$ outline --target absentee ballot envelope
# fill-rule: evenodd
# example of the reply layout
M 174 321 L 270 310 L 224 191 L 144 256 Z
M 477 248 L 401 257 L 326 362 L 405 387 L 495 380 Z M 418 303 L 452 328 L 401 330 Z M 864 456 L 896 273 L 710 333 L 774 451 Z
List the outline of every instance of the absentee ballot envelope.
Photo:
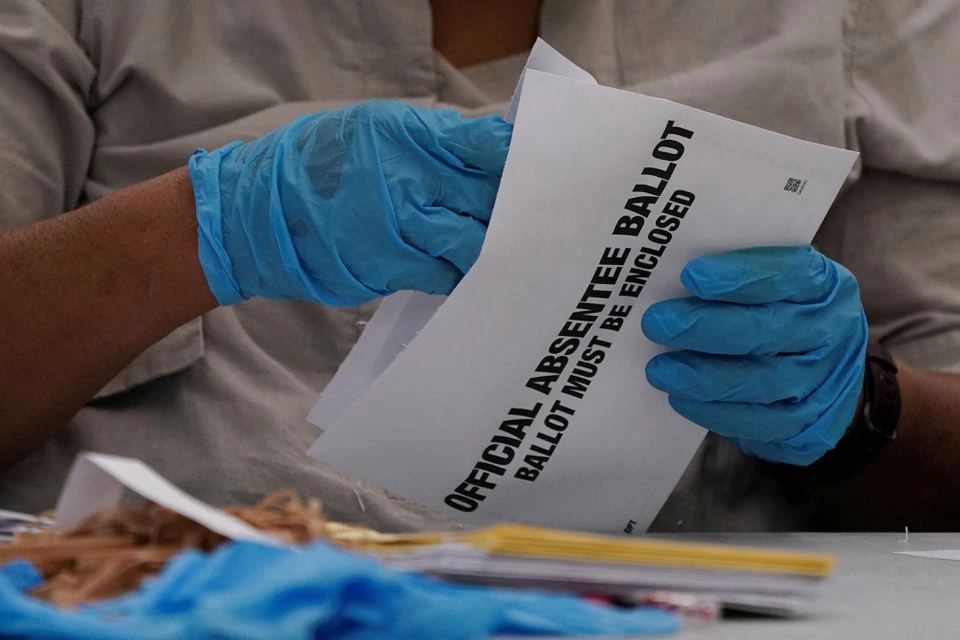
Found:
M 645 339 L 638 326 L 643 310 L 655 301 L 687 295 L 678 281 L 682 266 L 693 257 L 749 246 L 803 244 L 810 241 L 857 157 L 855 153 L 793 139 L 678 104 L 528 69 L 525 74 L 512 143 L 486 240 L 478 262 L 404 350 L 327 429 L 310 451 L 312 456 L 461 520 L 478 523 L 508 520 L 602 532 L 642 532 L 648 527 L 695 453 L 705 432 L 672 411 L 664 394 L 647 385 L 643 367 L 661 349 Z

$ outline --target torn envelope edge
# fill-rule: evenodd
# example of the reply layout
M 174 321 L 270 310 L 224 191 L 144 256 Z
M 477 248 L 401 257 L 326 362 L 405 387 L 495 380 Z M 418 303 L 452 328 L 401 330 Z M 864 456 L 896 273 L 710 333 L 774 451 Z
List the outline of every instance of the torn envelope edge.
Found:
M 169 509 L 227 538 L 273 545 L 283 545 L 278 539 L 257 529 L 237 518 L 207 504 L 182 491 L 140 460 L 98 453 L 84 452 L 77 456 L 57 503 L 55 524 L 61 531 L 76 525 L 100 509 L 118 505 L 125 487 L 144 498 Z
M 528 57 L 514 90 L 505 118 L 511 125 L 515 121 L 522 91 L 524 77 L 527 69 L 548 73 L 596 85 L 597 81 L 591 74 L 582 69 L 540 38 L 538 37 Z
M 366 326 L 359 340 L 341 364 L 333 378 L 323 391 L 308 417 L 308 421 L 319 429 L 321 434 L 343 414 L 393 361 L 426 325 L 446 298 L 412 291 L 402 291 L 385 298 Z M 521 95 L 526 69 L 553 74 L 591 84 L 598 84 L 594 77 L 561 54 L 539 37 L 532 48 L 516 86 L 505 117 L 508 122 L 514 122 Z

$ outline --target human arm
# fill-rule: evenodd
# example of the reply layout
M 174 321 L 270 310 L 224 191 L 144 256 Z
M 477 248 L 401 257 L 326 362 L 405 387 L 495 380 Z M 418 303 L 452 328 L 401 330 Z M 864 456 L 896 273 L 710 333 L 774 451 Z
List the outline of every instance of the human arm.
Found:
M 839 483 L 814 487 L 816 517 L 821 528 L 837 530 L 910 530 L 944 531 L 960 529 L 960 507 L 953 498 L 960 487 L 960 473 L 956 462 L 960 459 L 960 375 L 932 372 L 912 367 L 898 360 L 898 379 L 902 403 L 895 441 L 881 450 L 875 460 L 859 473 Z
M 116 193 L 78 210 L 0 234 L 0 299 L 5 300 L 0 312 L 0 451 L 0 468 L 6 468 L 47 439 L 135 356 L 185 322 L 217 305 L 206 284 L 197 255 L 197 230 L 192 186 L 184 168 Z
M 0 235 L 1 266 L 17 267 L 0 291 L 13 302 L 0 310 L 0 359 L 11 364 L 6 374 L 11 384 L 0 387 L 0 463 L 9 464 L 48 437 L 134 356 L 181 324 L 220 304 L 232 304 L 254 296 L 351 306 L 402 289 L 448 294 L 479 254 L 510 139 L 510 127 L 496 116 L 468 120 L 453 112 L 423 109 L 392 102 L 373 102 L 307 116 L 253 141 L 195 153 L 186 169 L 119 192 L 79 211 Z

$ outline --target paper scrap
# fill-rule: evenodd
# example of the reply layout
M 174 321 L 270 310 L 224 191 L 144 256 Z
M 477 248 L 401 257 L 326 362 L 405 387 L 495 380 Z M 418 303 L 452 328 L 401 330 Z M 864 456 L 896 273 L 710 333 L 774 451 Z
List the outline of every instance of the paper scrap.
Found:
M 960 561 L 960 550 L 933 550 L 931 551 L 904 551 L 892 552 L 899 555 L 903 555 L 935 559 L 955 561 Z
M 56 526 L 61 529 L 72 527 L 102 508 L 118 505 L 125 487 L 143 497 L 180 514 L 228 538 L 271 544 L 281 544 L 277 539 L 220 510 L 210 506 L 182 491 L 141 461 L 135 459 L 97 453 L 82 453 L 76 459 L 58 501 L 56 509 Z
M 524 74 L 514 135 L 493 216 L 479 260 L 450 297 L 363 392 L 355 395 L 309 452 L 313 456 L 461 520 L 482 523 L 509 520 L 592 531 L 636 533 L 647 529 L 699 446 L 705 431 L 674 413 L 663 394 L 647 385 L 643 367 L 661 349 L 643 338 L 638 320 L 649 303 L 686 294 L 679 281 L 680 269 L 693 257 L 749 246 L 808 244 L 858 155 L 852 152 L 797 140 L 671 102 L 528 69 Z

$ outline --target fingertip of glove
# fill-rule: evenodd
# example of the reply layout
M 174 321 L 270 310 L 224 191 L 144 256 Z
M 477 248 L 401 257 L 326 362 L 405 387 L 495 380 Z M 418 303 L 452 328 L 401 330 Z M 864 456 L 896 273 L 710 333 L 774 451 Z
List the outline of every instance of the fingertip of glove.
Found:
M 651 386 L 660 391 L 670 394 L 685 388 L 688 386 L 681 378 L 681 374 L 678 373 L 677 364 L 674 358 L 670 353 L 665 354 L 661 354 L 650 359 L 645 368 L 646 379 Z
M 669 405 L 675 413 L 695 423 L 704 428 L 708 428 L 696 420 L 695 420 L 688 409 L 688 405 L 691 401 L 684 398 L 678 395 L 668 393 L 667 400 Z
M 645 376 L 649 384 L 655 388 L 662 391 L 666 391 L 663 379 L 663 365 L 661 361 L 662 355 L 651 358 L 645 366 Z
M 665 317 L 667 310 L 666 305 L 662 302 L 651 305 L 642 315 L 640 321 L 640 327 L 643 334 L 651 341 L 659 344 L 663 344 L 671 338 L 674 333 L 667 328 L 668 324 Z
M 424 290 L 426 293 L 434 295 L 449 295 L 456 287 L 464 275 L 456 266 L 441 259 L 437 259 L 438 266 L 435 270 L 430 284 Z
M 704 259 L 695 259 L 687 264 L 682 271 L 680 277 L 681 283 L 688 292 L 697 297 L 702 299 L 709 297 L 709 292 L 702 287 L 702 275 L 704 267 L 700 261 Z
M 651 305 L 642 315 L 639 322 L 641 330 L 645 337 L 651 341 L 657 342 L 657 335 L 658 329 L 654 326 L 657 321 L 654 315 L 653 307 Z

